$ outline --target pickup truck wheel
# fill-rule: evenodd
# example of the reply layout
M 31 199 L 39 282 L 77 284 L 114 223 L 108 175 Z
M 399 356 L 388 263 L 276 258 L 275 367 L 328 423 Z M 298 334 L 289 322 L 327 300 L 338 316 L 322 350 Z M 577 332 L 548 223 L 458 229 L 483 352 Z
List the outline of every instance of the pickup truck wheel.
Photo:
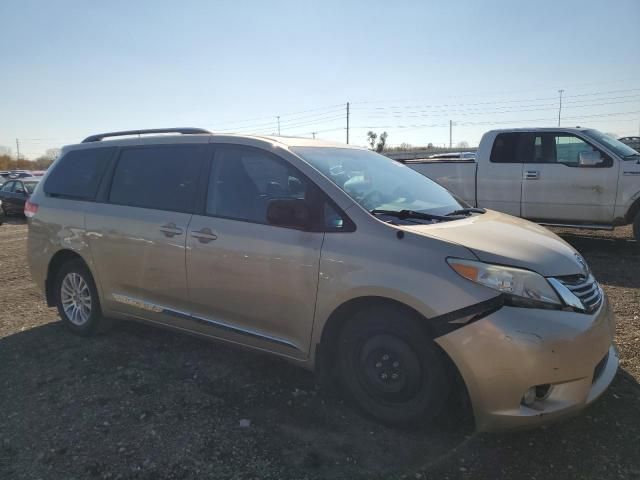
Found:
M 640 243 L 640 212 L 638 212 L 635 217 L 633 224 L 633 232 L 635 240 L 639 243 Z
M 84 263 L 80 260 L 73 260 L 62 265 L 55 278 L 54 293 L 59 314 L 64 324 L 73 332 L 82 336 L 89 336 L 106 330 L 110 325 L 110 321 L 103 317 L 97 290 L 92 275 Z
M 365 412 L 386 424 L 396 426 L 407 426 L 425 423 L 437 417 L 443 407 L 451 386 L 450 378 L 447 374 L 448 366 L 443 353 L 420 325 L 421 319 L 403 309 L 392 306 L 377 306 L 361 310 L 347 322 L 339 337 L 338 362 L 343 388 Z

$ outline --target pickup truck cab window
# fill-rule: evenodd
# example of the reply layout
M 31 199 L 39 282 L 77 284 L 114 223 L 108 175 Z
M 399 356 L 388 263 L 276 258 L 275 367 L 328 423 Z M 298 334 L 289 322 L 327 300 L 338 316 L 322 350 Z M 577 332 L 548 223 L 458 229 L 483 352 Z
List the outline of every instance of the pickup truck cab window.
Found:
M 597 168 L 610 167 L 612 163 L 611 159 L 582 139 L 574 135 L 563 133 L 542 133 L 535 136 L 533 152 L 533 158 L 526 163 L 561 164 L 572 167 L 591 168 Z M 601 161 L 593 165 L 586 166 L 580 164 L 580 154 L 585 153 L 590 154 L 594 152 L 599 152 L 601 157 Z
M 501 133 L 496 136 L 491 152 L 490 158 L 490 162 L 495 163 L 524 163 L 530 158 L 531 152 L 532 135 L 530 133 L 512 132 L 507 133 Z

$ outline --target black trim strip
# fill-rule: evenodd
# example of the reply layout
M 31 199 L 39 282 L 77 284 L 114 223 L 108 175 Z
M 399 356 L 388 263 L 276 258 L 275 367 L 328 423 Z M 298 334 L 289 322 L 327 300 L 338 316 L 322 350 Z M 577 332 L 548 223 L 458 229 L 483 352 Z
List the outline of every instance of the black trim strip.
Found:
M 497 296 L 485 301 L 432 318 L 429 321 L 435 329 L 438 337 L 449 333 L 481 319 L 501 309 L 505 304 L 505 299 L 503 294 Z
M 166 307 L 119 294 L 114 294 L 112 298 L 117 302 L 132 306 L 140 309 L 173 316 L 177 318 L 185 319 L 233 333 L 251 337 L 259 340 L 266 341 L 296 350 L 301 351 L 295 344 L 286 340 L 257 332 L 253 330 L 236 327 L 223 322 L 196 316 L 185 312 L 171 309 Z

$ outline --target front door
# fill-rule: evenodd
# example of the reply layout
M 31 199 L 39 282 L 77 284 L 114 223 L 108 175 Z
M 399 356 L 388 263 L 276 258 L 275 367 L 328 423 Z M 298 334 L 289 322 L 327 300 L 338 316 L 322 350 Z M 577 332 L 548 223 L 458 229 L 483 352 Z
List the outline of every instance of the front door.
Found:
M 268 201 L 275 198 L 309 199 L 312 188 L 309 181 L 283 159 L 262 149 L 243 146 L 218 146 L 210 171 L 208 192 L 202 214 L 194 216 L 187 232 L 187 265 L 189 296 L 195 321 L 193 328 L 214 336 L 295 357 L 304 358 L 308 352 L 314 314 L 319 272 L 319 260 L 324 233 L 268 225 L 266 214 Z
M 529 219 L 563 223 L 582 223 L 611 224 L 613 220 L 617 187 L 619 163 L 603 152 L 600 152 L 601 161 L 595 165 L 583 166 L 579 163 L 580 152 L 595 152 L 597 149 L 581 138 L 573 134 L 561 132 L 536 133 L 533 142 L 534 147 L 531 158 L 524 166 L 522 189 L 522 216 Z

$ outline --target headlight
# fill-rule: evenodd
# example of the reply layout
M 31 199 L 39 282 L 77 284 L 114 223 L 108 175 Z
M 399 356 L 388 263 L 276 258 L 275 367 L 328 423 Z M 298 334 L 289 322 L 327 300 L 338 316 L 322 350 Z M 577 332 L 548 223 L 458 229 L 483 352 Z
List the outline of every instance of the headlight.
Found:
M 450 258 L 446 261 L 458 274 L 467 279 L 504 293 L 507 300 L 511 305 L 518 306 L 548 308 L 557 308 L 561 306 L 562 302 L 552 287 L 544 277 L 532 271 L 468 260 Z

